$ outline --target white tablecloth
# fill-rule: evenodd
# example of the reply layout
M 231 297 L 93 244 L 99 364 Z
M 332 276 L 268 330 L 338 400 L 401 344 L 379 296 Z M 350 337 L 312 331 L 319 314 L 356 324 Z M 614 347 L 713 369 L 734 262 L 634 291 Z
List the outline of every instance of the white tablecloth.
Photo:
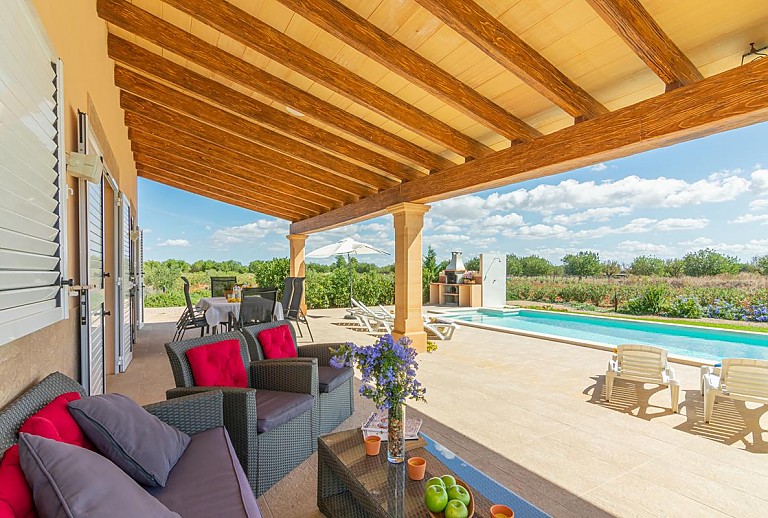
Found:
M 240 306 L 240 302 L 228 302 L 225 297 L 209 297 L 201 299 L 195 306 L 205 311 L 205 316 L 207 323 L 211 326 L 216 326 L 224 322 L 228 322 L 229 318 L 229 313 L 233 312 L 236 318 L 239 317 Z M 284 314 L 282 304 L 278 301 L 275 306 L 274 315 L 276 320 L 282 320 Z

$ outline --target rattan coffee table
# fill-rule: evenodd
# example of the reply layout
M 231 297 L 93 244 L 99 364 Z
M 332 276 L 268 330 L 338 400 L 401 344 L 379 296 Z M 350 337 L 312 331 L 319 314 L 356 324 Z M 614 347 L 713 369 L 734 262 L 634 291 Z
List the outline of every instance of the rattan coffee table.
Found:
M 386 457 L 386 443 L 382 443 L 380 454 L 376 457 L 366 456 L 361 430 L 353 429 L 323 436 L 318 439 L 318 486 L 317 499 L 318 507 L 328 518 L 421 517 L 429 516 L 423 500 L 426 481 L 431 477 L 452 474 L 464 480 L 471 487 L 475 500 L 475 518 L 487 518 L 492 503 L 503 503 L 513 508 L 518 518 L 544 517 L 548 515 L 526 501 L 499 486 L 506 494 L 499 496 L 499 491 L 486 491 L 488 484 L 473 484 L 471 479 L 480 480 L 458 466 L 467 467 L 479 474 L 476 470 L 462 461 L 457 464 L 450 462 L 456 469 L 452 469 L 441 461 L 447 458 L 441 455 L 439 459 L 433 452 L 446 450 L 423 434 L 418 440 L 406 441 L 407 457 L 420 456 L 427 460 L 426 477 L 421 481 L 412 481 L 407 476 L 405 463 L 398 465 L 389 464 Z M 496 501 L 490 502 L 488 495 L 495 496 Z

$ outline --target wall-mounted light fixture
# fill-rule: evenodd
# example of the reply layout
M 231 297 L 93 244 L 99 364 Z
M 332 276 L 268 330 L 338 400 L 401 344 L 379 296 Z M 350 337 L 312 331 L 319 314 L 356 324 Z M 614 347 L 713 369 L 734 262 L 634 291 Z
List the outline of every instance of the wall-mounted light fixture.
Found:
M 763 58 L 768 57 L 768 53 L 764 52 L 768 50 L 768 45 L 758 48 L 755 47 L 755 42 L 750 43 L 750 48 L 748 52 L 742 55 L 741 65 L 745 64 L 745 59 L 748 62 Z

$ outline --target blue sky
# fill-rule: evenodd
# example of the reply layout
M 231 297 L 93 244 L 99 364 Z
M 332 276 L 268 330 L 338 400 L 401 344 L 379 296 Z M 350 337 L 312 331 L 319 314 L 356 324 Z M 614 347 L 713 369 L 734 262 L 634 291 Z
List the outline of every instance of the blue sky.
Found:
M 745 260 L 768 253 L 768 123 L 764 123 L 556 175 L 434 203 L 425 217 L 424 246 L 431 245 L 437 250 L 439 259 L 448 259 L 452 250 L 461 250 L 467 259 L 485 251 L 543 256 L 557 264 L 565 254 L 587 249 L 598 252 L 602 260 L 616 260 L 627 265 L 637 255 L 653 255 L 661 258 L 682 257 L 685 253 L 707 247 Z M 288 222 L 171 188 L 139 178 L 139 223 L 145 230 L 145 258 L 161 260 L 175 258 L 191 261 L 204 259 L 248 261 L 288 256 Z M 393 246 L 392 217 L 385 216 L 309 236 L 307 251 L 350 236 L 392 252 Z M 392 263 L 391 256 L 367 256 L 359 258 L 382 264 Z

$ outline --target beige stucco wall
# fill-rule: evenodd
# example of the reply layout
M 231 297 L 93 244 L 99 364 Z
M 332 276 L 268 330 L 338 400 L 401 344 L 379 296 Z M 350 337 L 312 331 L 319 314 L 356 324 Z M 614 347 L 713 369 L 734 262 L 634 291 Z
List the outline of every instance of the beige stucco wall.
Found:
M 77 110 L 88 113 L 95 108 L 106 142 L 99 142 L 108 149 L 104 156 L 112 175 L 117 179 L 121 190 L 130 198 L 133 207 L 137 207 L 136 173 L 121 109 L 119 105 L 119 93 L 113 82 L 113 64 L 107 55 L 106 45 L 107 31 L 106 25 L 96 14 L 96 0 L 20 0 L 32 3 L 45 27 L 49 38 L 57 54 L 64 62 L 64 115 L 66 150 L 77 150 Z M 0 406 L 13 399 L 20 391 L 49 373 L 58 370 L 74 377 L 78 377 L 79 363 L 79 316 L 77 298 L 69 298 L 70 318 L 0 347 Z M 77 185 L 71 178 L 67 180 L 74 193 L 68 200 L 68 241 L 69 277 L 79 280 L 79 255 Z M 109 246 L 113 239 L 111 227 L 105 227 L 105 245 Z M 108 323 L 107 328 L 115 329 Z

